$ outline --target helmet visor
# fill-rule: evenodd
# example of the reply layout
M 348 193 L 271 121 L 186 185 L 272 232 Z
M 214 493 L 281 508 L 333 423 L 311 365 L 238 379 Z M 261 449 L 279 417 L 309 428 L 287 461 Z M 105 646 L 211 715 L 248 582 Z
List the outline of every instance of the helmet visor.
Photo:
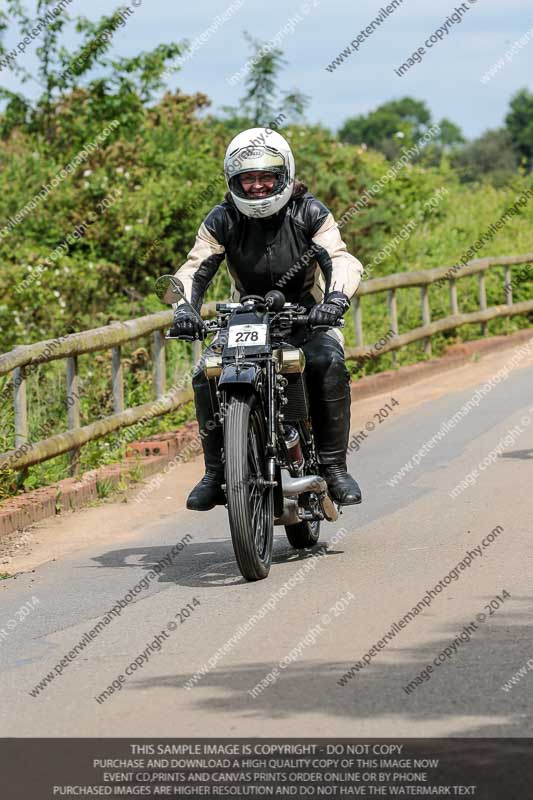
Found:
M 251 146 L 239 149 L 230 155 L 226 167 L 226 174 L 231 192 L 242 199 L 263 199 L 275 196 L 283 190 L 287 184 L 288 178 L 288 170 L 283 155 L 272 148 Z M 260 172 L 260 176 L 254 174 Z

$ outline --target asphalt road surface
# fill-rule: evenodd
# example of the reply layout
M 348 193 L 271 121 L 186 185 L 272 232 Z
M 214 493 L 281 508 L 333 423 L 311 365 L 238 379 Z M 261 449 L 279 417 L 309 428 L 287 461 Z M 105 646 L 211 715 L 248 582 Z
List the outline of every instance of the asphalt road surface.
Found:
M 127 497 L 38 525 L 22 541 L 21 554 L 4 560 L 0 571 L 26 570 L 0 583 L 0 711 L 3 736 L 443 736 L 532 736 L 532 669 L 527 668 L 507 692 L 501 687 L 533 657 L 531 618 L 533 595 L 533 352 L 445 434 L 442 426 L 512 357 L 512 348 L 437 377 L 352 406 L 352 432 L 366 431 L 358 452 L 351 453 L 348 465 L 363 487 L 364 504 L 346 509 L 336 523 L 323 524 L 318 547 L 300 554 L 289 546 L 282 528 L 276 528 L 273 565 L 268 579 L 252 584 L 242 581 L 234 559 L 225 508 L 197 514 L 184 509 L 186 490 L 203 474 L 199 460 L 171 472 L 138 504 L 134 488 Z M 441 435 L 395 485 L 392 478 L 440 429 Z M 123 608 L 94 629 L 119 599 Z M 466 488 L 450 494 L 470 474 Z M 181 550 L 164 558 L 180 540 Z M 379 414 L 387 402 L 393 411 Z M 37 688 L 50 672 L 54 677 Z

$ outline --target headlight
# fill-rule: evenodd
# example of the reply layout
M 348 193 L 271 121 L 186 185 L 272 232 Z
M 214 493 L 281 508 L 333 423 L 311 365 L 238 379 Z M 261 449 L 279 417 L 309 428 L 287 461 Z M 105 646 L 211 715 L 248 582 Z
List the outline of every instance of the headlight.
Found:
M 204 371 L 207 378 L 211 378 L 220 376 L 222 368 L 222 356 L 216 354 L 205 357 L 204 364 Z
M 273 355 L 277 363 L 277 371 L 282 374 L 299 373 L 303 373 L 305 366 L 305 355 L 302 349 L 298 348 L 278 348 L 273 351 Z

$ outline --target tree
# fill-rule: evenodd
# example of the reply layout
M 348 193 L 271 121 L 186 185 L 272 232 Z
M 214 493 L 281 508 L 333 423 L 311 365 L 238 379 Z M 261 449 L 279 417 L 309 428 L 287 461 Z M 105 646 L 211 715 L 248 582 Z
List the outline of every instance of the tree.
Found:
M 466 143 L 466 139 L 464 137 L 460 128 L 455 123 L 444 117 L 438 124 L 440 129 L 440 132 L 434 140 L 440 147 L 443 152 L 450 152 L 455 150 Z
M 255 125 L 267 125 L 274 115 L 274 98 L 277 93 L 277 77 L 281 69 L 286 63 L 281 49 L 276 47 L 266 49 L 261 41 L 255 39 L 245 31 L 244 35 L 253 52 L 252 64 L 245 81 L 247 90 L 242 101 L 243 106 L 249 113 Z
M 278 76 L 286 62 L 282 49 L 254 38 L 245 30 L 244 35 L 252 51 L 252 56 L 249 60 L 250 66 L 245 82 L 246 91 L 238 107 L 225 106 L 221 109 L 229 115 L 228 124 L 240 129 L 248 124 L 256 126 L 267 126 L 282 111 L 292 122 L 302 122 L 310 100 L 308 96 L 297 89 L 281 92 L 278 83 Z
M 425 102 L 406 96 L 402 99 L 390 101 L 381 106 L 392 113 L 397 115 L 401 120 L 409 124 L 412 128 L 415 134 L 414 138 L 418 139 L 431 123 L 431 114 Z
M 461 151 L 466 142 L 461 130 L 456 124 L 444 117 L 438 124 L 439 130 L 424 147 L 422 150 L 413 160 L 422 165 L 428 167 L 436 167 L 438 168 L 444 156 L 453 156 Z
M 18 29 L 20 38 L 26 37 L 37 24 L 28 15 L 20 0 L 7 0 L 7 11 L 0 11 L 0 59 L 24 84 L 32 80 L 41 86 L 42 92 L 33 103 L 20 92 L 13 92 L 0 87 L 0 98 L 5 104 L 0 122 L 0 135 L 6 139 L 14 128 L 24 126 L 30 131 L 41 133 L 50 144 L 58 133 L 55 117 L 57 107 L 74 102 L 72 98 L 83 96 L 83 102 L 91 104 L 94 121 L 120 115 L 122 124 L 135 123 L 135 114 L 165 86 L 166 62 L 180 55 L 184 48 L 183 44 L 173 43 L 160 45 L 150 52 L 143 52 L 132 58 L 111 58 L 107 56 L 113 35 L 119 26 L 124 26 L 132 9 L 121 7 L 93 22 L 84 17 L 70 18 L 67 13 L 45 16 L 55 4 L 48 0 L 37 0 L 37 21 L 43 25 L 36 50 L 38 61 L 37 78 L 33 77 L 21 63 L 21 58 L 6 49 L 3 38 L 12 21 Z M 82 38 L 77 50 L 73 53 L 61 44 L 61 35 L 67 25 L 73 25 Z
M 458 171 L 462 182 L 468 182 L 488 180 L 497 186 L 503 186 L 517 172 L 518 160 L 513 148 L 512 140 L 508 130 L 502 129 L 486 131 L 482 136 L 468 144 L 452 156 L 452 165 Z
M 290 122 L 293 122 L 299 124 L 303 124 L 305 120 L 305 112 L 310 100 L 309 96 L 296 89 L 292 90 L 284 93 L 281 105 L 282 110 L 288 117 Z
M 505 119 L 507 130 L 510 136 L 512 144 L 517 154 L 523 161 L 529 172 L 533 166 L 533 94 L 525 88 L 518 91 L 511 100 L 510 105 L 510 109 Z
M 382 152 L 389 158 L 394 158 L 403 147 L 410 146 L 420 139 L 431 123 L 431 114 L 425 102 L 409 97 L 386 102 L 368 114 L 347 119 L 339 131 L 339 137 L 342 141 L 353 144 L 362 144 Z

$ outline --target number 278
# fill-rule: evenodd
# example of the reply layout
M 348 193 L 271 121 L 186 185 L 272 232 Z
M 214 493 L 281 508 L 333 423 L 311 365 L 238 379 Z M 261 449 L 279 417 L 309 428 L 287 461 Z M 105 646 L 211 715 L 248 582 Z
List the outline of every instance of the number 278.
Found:
M 237 331 L 235 334 L 235 341 L 239 342 L 244 341 L 257 341 L 259 337 L 258 331 Z

